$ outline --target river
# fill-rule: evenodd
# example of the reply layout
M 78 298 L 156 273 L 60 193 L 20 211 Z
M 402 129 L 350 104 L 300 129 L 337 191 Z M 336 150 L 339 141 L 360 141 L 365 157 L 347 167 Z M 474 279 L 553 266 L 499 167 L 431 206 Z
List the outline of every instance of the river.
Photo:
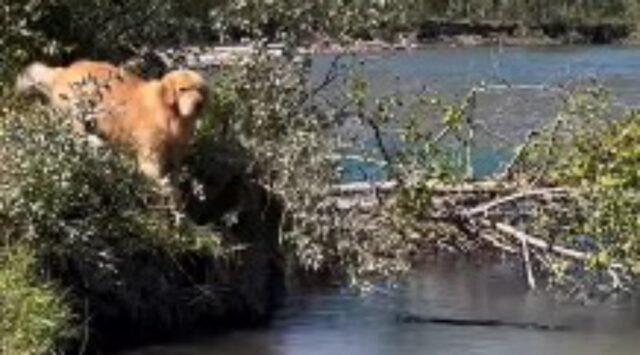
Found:
M 447 260 L 433 263 L 414 271 L 400 287 L 392 290 L 376 291 L 362 298 L 342 289 L 292 295 L 267 328 L 232 331 L 171 344 L 130 351 L 124 355 L 214 355 L 218 354 L 267 355 L 451 354 L 524 355 L 531 354 L 628 355 L 640 353 L 640 309 L 632 302 L 583 305 L 576 302 L 560 301 L 541 292 L 528 291 L 517 269 L 505 264 L 477 264 L 470 262 Z M 491 133 L 506 137 L 505 149 L 509 149 L 523 139 L 530 130 L 539 127 L 552 118 L 559 106 L 556 89 L 594 78 L 611 88 L 616 105 L 635 106 L 640 103 L 640 48 L 604 46 L 600 47 L 501 48 L 460 48 L 436 47 L 419 51 L 367 56 L 363 69 L 375 94 L 400 92 L 410 95 L 426 88 L 450 95 L 462 95 L 475 85 L 483 84 L 487 89 L 477 108 L 478 118 L 485 121 Z M 531 322 L 567 327 L 563 330 L 526 329 L 515 327 L 467 326 L 406 323 L 397 318 L 405 312 L 431 317 L 498 319 L 510 322 Z M 492 157 L 495 152 L 478 157 L 478 168 L 486 173 L 497 170 L 503 159 Z M 331 56 L 316 57 L 313 76 L 318 81 L 332 62 Z
M 586 306 L 569 302 L 560 302 L 541 292 L 530 292 L 512 266 L 500 264 L 478 265 L 467 262 L 442 261 L 416 271 L 409 276 L 407 283 L 391 292 L 373 292 L 365 296 L 358 296 L 343 290 L 338 290 L 292 296 L 268 328 L 233 331 L 225 334 L 198 338 L 178 344 L 152 347 L 130 352 L 125 355 L 393 355 L 397 354 L 488 355 L 631 355 L 638 354 L 640 346 L 640 312 L 631 304 L 615 306 L 611 303 Z M 507 327 L 457 326 L 405 323 L 397 318 L 406 312 L 427 316 L 473 319 L 498 319 L 511 322 L 533 322 L 555 326 L 565 326 L 565 330 L 541 330 Z
M 436 93 L 450 100 L 455 98 L 460 99 L 474 87 L 481 88 L 473 115 L 477 125 L 473 164 L 476 177 L 486 176 L 499 170 L 508 161 L 515 146 L 523 141 L 533 131 L 554 118 L 562 106 L 562 97 L 579 84 L 595 82 L 602 84 L 612 92 L 612 102 L 614 106 L 640 107 L 640 48 L 616 46 L 588 47 L 581 46 L 565 47 L 459 47 L 455 48 L 442 46 L 414 52 L 396 52 L 341 58 L 345 71 L 354 69 L 364 74 L 369 82 L 371 96 L 376 97 L 398 94 L 404 97 L 412 98 L 423 92 Z M 345 170 L 345 180 L 350 181 L 384 177 L 374 166 L 364 170 L 361 166 L 348 165 Z M 316 56 L 312 76 L 313 80 L 320 83 L 332 66 L 333 55 Z M 329 91 L 344 92 L 344 82 L 337 80 Z

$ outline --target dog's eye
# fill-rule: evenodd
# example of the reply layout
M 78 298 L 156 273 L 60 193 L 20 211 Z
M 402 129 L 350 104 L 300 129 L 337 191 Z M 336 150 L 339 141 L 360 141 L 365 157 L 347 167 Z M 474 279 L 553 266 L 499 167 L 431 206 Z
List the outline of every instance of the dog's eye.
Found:
M 178 89 L 178 92 L 183 93 L 188 91 L 191 89 L 184 87 L 182 87 Z

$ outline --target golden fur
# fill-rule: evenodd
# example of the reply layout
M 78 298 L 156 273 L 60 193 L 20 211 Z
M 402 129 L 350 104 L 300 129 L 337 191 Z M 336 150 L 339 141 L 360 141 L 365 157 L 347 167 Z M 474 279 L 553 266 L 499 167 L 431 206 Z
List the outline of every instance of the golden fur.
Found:
M 46 95 L 54 107 L 70 112 L 75 112 L 83 118 L 74 120 L 74 130 L 85 134 L 93 133 L 111 142 L 124 143 L 133 149 L 142 172 L 154 179 L 160 179 L 179 165 L 194 133 L 196 117 L 204 102 L 206 89 L 204 79 L 198 73 L 188 70 L 171 71 L 159 80 L 146 81 L 111 64 L 105 62 L 79 61 L 67 67 L 49 67 L 40 63 L 31 64 L 19 77 L 16 84 L 19 91 L 35 90 Z

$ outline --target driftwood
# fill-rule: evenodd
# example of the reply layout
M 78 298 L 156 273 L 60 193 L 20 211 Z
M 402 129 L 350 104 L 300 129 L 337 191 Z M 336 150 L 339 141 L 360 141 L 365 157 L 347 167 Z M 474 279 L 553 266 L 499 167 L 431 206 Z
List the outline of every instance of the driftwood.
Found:
M 526 209 L 515 207 L 522 203 L 553 204 L 568 200 L 576 192 L 565 188 L 553 187 L 531 188 L 500 182 L 489 181 L 469 183 L 457 186 L 431 186 L 431 192 L 435 202 L 432 209 L 424 214 L 424 220 L 450 224 L 469 237 L 479 239 L 492 248 L 514 255 L 520 255 L 529 286 L 536 289 L 535 269 L 534 264 L 540 260 L 542 256 L 551 256 L 569 259 L 575 262 L 583 263 L 592 257 L 590 253 L 532 235 L 510 223 L 509 214 L 526 215 Z M 394 192 L 399 191 L 404 185 L 395 181 L 386 181 L 373 183 L 360 182 L 335 186 L 328 193 L 339 209 L 366 211 L 381 207 L 380 195 L 391 200 Z M 614 265 L 610 271 L 612 277 L 617 276 Z
M 548 250 L 563 256 L 579 260 L 585 260 L 591 256 L 586 253 L 568 248 L 552 244 L 538 238 L 536 238 L 516 229 L 512 226 L 502 223 L 496 223 L 495 227 L 497 230 L 515 238 L 522 242 L 543 250 Z

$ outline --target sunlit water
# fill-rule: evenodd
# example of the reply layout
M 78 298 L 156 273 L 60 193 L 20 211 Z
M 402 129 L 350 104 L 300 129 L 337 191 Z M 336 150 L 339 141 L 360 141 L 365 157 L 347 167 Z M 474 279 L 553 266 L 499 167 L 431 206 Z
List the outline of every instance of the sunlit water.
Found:
M 587 306 L 555 300 L 541 293 L 526 290 L 518 271 L 503 265 L 484 266 L 449 262 L 435 264 L 413 273 L 403 287 L 393 291 L 375 292 L 363 298 L 341 291 L 332 291 L 292 296 L 269 327 L 205 336 L 176 344 L 147 348 L 127 353 L 127 355 L 214 355 L 219 354 L 256 355 L 337 355 L 448 354 L 526 355 L 550 354 L 605 355 L 640 354 L 640 312 L 634 304 L 616 305 L 610 303 Z M 484 138 L 488 142 L 497 141 L 491 134 L 506 137 L 505 148 L 480 150 L 476 157 L 477 167 L 485 173 L 495 172 L 508 155 L 507 151 L 524 138 L 528 132 L 548 122 L 558 110 L 557 88 L 595 77 L 611 89 L 617 104 L 636 106 L 640 103 L 640 49 L 617 47 L 523 48 L 443 48 L 368 57 L 363 70 L 372 83 L 372 91 L 377 94 L 400 92 L 412 94 L 425 89 L 436 90 L 450 96 L 463 94 L 475 85 L 482 84 L 489 90 L 480 99 L 477 111 L 478 118 L 486 122 L 489 132 Z M 427 324 L 409 324 L 398 321 L 397 315 L 408 312 L 421 315 L 460 318 L 487 318 L 568 326 L 568 331 L 547 331 L 501 327 L 468 327 Z M 317 57 L 313 76 L 319 81 L 331 61 L 331 57 Z

